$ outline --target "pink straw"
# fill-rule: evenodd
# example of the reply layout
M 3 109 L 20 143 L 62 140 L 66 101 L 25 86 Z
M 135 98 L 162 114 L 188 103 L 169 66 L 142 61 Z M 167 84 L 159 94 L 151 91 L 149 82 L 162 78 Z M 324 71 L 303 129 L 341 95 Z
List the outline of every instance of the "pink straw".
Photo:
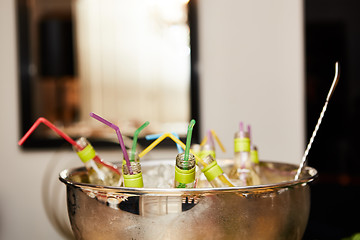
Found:
M 126 149 L 121 133 L 119 127 L 112 123 L 99 116 L 94 113 L 90 113 L 90 116 L 101 122 L 110 127 L 113 128 L 116 132 L 120 145 L 122 149 L 123 153 L 126 163 L 127 166 L 130 174 L 133 175 L 133 172 L 131 167 L 130 162 Z
M 51 123 L 46 119 L 42 117 L 39 117 L 32 126 L 26 133 L 19 141 L 18 144 L 21 145 L 23 144 L 34 131 L 39 125 L 41 123 L 43 123 L 58 134 L 58 135 L 62 137 L 72 145 L 81 150 L 84 148 L 81 146 L 75 141 L 71 138 L 65 133 L 59 129 L 54 125 Z M 94 161 L 107 167 L 115 172 L 120 175 L 120 174 L 119 170 L 115 167 L 105 162 L 96 155 L 94 158 Z
M 242 132 L 243 132 L 244 126 L 243 128 L 243 124 L 242 120 L 239 124 L 239 131 Z

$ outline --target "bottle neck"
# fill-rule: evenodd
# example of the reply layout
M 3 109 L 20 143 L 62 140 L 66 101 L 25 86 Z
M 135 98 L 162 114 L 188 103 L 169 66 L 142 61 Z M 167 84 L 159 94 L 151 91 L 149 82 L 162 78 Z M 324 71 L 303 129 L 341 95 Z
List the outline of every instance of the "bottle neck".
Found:
M 195 158 L 193 154 L 189 154 L 189 156 L 187 160 L 184 159 L 185 154 L 183 153 L 179 153 L 176 158 L 175 177 L 175 187 L 178 188 L 192 188 L 194 187 L 195 177 Z
M 78 155 L 82 162 L 86 163 L 87 162 L 94 158 L 96 155 L 95 149 L 92 146 L 88 141 L 86 138 L 82 137 L 81 138 L 77 140 L 77 143 L 82 149 L 77 148 L 79 147 L 73 146 L 74 151 L 78 154 Z
M 189 170 L 195 167 L 196 162 L 195 160 L 195 156 L 193 154 L 189 153 L 188 160 L 184 159 L 185 155 L 185 153 L 181 153 L 177 155 L 176 160 L 176 167 L 177 167 L 182 170 Z
M 205 168 L 201 163 L 199 164 L 198 164 L 201 170 L 204 174 L 208 181 L 210 182 L 217 178 L 221 175 L 223 174 L 223 170 L 221 168 L 213 158 L 211 155 L 207 155 L 203 160 L 207 165 Z
M 205 145 L 204 145 L 202 149 L 199 157 L 202 159 L 204 159 L 206 156 L 211 155 L 212 157 L 212 158 L 216 159 L 215 148 L 211 145 L 207 144 Z
M 130 166 L 132 171 L 133 171 L 133 174 L 138 174 L 142 172 L 141 170 L 141 166 L 140 162 L 138 162 L 132 161 L 134 162 L 130 162 Z M 123 170 L 123 174 L 126 175 L 130 175 L 130 172 L 128 166 L 125 164 L 122 165 Z

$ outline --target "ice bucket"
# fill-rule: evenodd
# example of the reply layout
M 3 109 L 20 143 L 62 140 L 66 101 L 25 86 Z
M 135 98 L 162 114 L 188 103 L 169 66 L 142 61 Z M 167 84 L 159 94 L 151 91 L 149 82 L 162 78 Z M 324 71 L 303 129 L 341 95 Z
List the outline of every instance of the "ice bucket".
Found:
M 317 171 L 309 166 L 305 168 L 300 179 L 296 181 L 293 180 L 297 169 L 296 165 L 281 163 L 262 161 L 260 167 L 263 184 L 258 186 L 218 188 L 204 187 L 194 189 L 156 188 L 133 188 L 98 186 L 82 182 L 86 177 L 86 172 L 84 168 L 78 168 L 63 170 L 60 174 L 60 180 L 66 184 L 68 212 L 73 232 L 77 239 L 194 239 L 245 239 L 278 240 L 301 239 L 307 224 L 310 208 L 310 184 L 317 175 Z M 161 164 L 173 164 L 174 161 L 161 160 L 157 161 L 143 161 L 142 166 L 145 181 L 146 172 Z M 219 163 L 225 172 L 232 166 L 232 160 L 220 160 Z

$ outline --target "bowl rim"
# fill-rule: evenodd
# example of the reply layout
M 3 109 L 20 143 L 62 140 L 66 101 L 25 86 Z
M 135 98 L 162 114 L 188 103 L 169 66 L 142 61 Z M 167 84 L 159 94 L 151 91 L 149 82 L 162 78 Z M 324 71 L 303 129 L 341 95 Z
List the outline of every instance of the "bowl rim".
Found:
M 296 186 L 306 186 L 318 177 L 318 173 L 316 169 L 306 166 L 303 170 L 301 177 L 297 180 L 284 181 L 279 183 L 266 184 L 250 186 L 245 186 L 214 188 L 209 187 L 203 188 L 184 189 L 176 188 L 139 188 L 117 187 L 75 182 L 68 179 L 70 175 L 79 172 L 87 171 L 84 166 L 82 167 L 76 167 L 62 170 L 59 174 L 59 180 L 66 185 L 90 190 L 94 191 L 141 195 L 156 195 L 177 196 L 185 194 L 191 195 L 206 194 L 213 194 L 233 192 L 241 192 L 242 194 L 260 192 L 265 192 L 283 189 L 286 188 L 292 188 Z M 294 178 L 298 167 L 298 166 L 294 164 L 271 161 L 260 161 L 260 165 L 279 166 L 279 165 L 293 170 L 290 172 L 294 172 Z M 145 167 L 160 163 L 173 163 L 173 160 L 144 160 L 141 164 Z M 234 160 L 227 159 L 221 159 L 216 161 L 218 161 L 220 166 Z

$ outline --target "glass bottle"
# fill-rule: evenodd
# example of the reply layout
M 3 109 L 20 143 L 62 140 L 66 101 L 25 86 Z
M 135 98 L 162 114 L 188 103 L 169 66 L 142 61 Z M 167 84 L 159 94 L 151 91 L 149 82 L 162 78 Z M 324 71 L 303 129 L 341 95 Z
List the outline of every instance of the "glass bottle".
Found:
M 203 159 L 207 156 L 209 155 L 212 156 L 213 159 L 216 159 L 215 149 L 213 145 L 207 144 L 205 144 L 202 148 L 199 156 L 202 160 Z
M 259 178 L 253 167 L 251 163 L 250 152 L 250 141 L 249 134 L 241 129 L 235 133 L 234 142 L 234 165 L 229 174 L 229 176 L 233 183 L 237 186 L 243 186 L 256 185 L 260 184 Z
M 212 187 L 232 187 L 233 185 L 228 178 L 211 154 L 210 154 L 201 159 L 207 164 L 206 168 L 199 160 L 198 165 Z
M 181 153 L 176 156 L 175 177 L 175 188 L 194 188 L 195 186 L 195 169 L 196 163 L 195 158 L 193 154 L 189 153 L 188 161 L 184 160 L 185 153 Z
M 136 160 L 130 161 L 131 171 L 132 169 L 133 174 L 131 174 L 127 165 L 126 162 L 123 162 L 122 169 L 123 167 L 123 171 L 124 185 L 126 187 L 137 188 L 141 188 L 144 186 L 143 181 L 141 166 L 141 165 L 138 158 L 136 162 Z
M 88 171 L 89 183 L 93 184 L 97 184 L 111 186 L 118 186 L 119 182 L 121 176 L 108 168 L 94 161 L 94 158 L 99 157 L 93 147 L 86 138 L 82 137 L 76 141 L 78 145 L 82 147 L 82 149 L 80 149 L 75 146 L 73 148 L 83 163 Z

